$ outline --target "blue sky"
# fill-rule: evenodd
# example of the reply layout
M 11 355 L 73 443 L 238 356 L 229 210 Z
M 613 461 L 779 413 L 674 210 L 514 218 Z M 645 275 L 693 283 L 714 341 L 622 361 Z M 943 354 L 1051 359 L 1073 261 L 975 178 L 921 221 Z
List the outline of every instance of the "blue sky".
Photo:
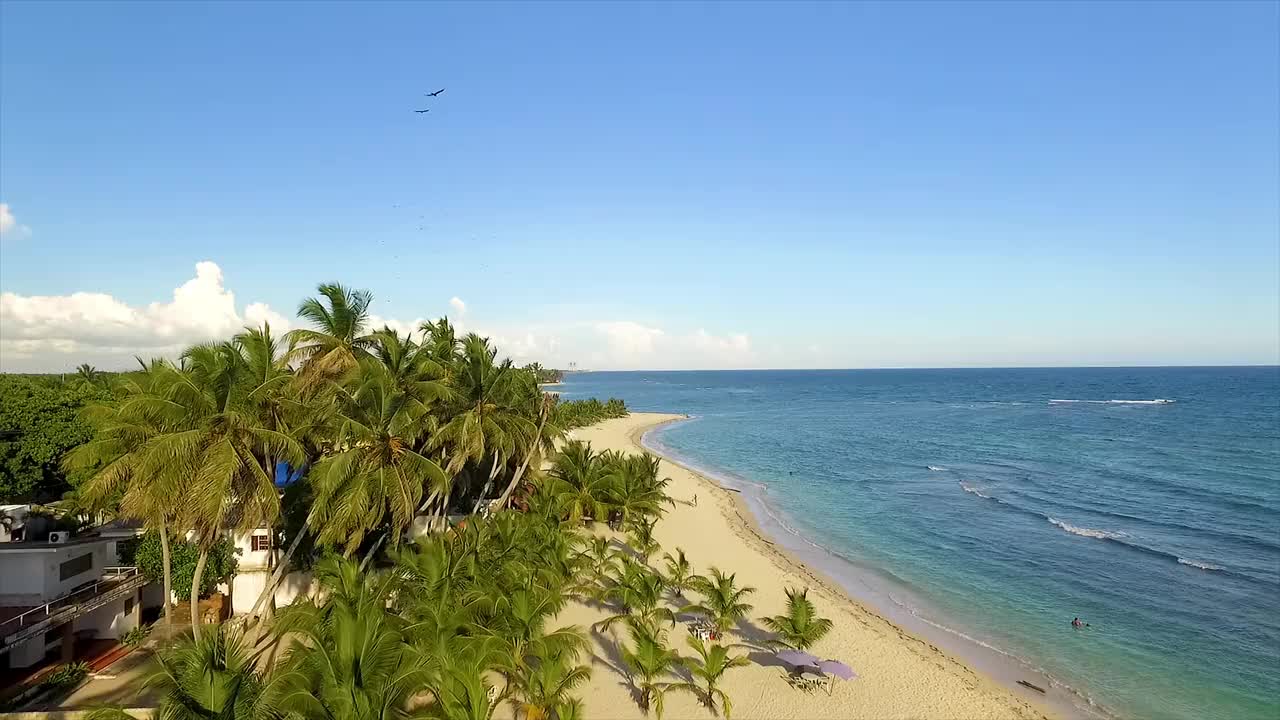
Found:
M 109 368 L 265 317 L 284 323 L 317 282 L 335 280 L 376 291 L 378 317 L 402 326 L 447 312 L 523 359 L 604 368 L 801 367 L 1280 363 L 1280 5 L 1272 3 L 531 4 L 10 4 L 0 7 L 0 268 L 0 367 L 62 370 L 87 359 Z

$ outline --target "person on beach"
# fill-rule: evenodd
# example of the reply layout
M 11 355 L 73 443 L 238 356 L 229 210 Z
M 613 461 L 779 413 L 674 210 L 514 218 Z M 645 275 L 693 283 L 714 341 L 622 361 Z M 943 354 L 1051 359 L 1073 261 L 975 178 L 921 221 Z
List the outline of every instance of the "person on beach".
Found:
M 697 499 L 697 495 L 695 493 L 692 498 L 692 506 L 696 508 L 698 503 Z

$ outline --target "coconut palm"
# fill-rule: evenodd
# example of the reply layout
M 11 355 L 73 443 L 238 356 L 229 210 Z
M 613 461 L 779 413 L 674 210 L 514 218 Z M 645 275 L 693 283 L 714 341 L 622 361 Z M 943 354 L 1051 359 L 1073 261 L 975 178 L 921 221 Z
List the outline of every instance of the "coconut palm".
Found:
M 747 657 L 739 655 L 731 655 L 724 646 L 714 643 L 706 645 L 698 637 L 688 637 L 687 642 L 697 655 L 684 658 L 684 664 L 693 678 L 692 682 L 680 683 L 672 687 L 694 693 L 714 715 L 717 711 L 717 702 L 722 709 L 726 719 L 730 718 L 732 706 L 730 697 L 719 685 L 730 668 L 747 666 L 750 662 Z
M 288 433 L 265 427 L 248 400 L 257 389 L 243 356 L 232 342 L 194 346 L 183 354 L 183 368 L 157 363 L 144 393 L 129 401 L 130 411 L 150 419 L 157 432 L 146 441 L 131 472 L 173 494 L 174 501 L 181 501 L 181 515 L 200 551 L 191 588 L 192 633 L 200 637 L 198 599 L 201 578 L 211 547 L 229 530 L 259 528 L 270 524 L 280 511 L 273 475 L 277 460 L 300 466 L 305 458 L 300 444 Z
M 605 516 L 607 511 L 605 499 L 609 482 L 604 467 L 588 443 L 574 441 L 565 445 L 556 459 L 551 472 L 553 490 L 565 514 L 571 522 L 578 522 L 585 518 L 597 519 Z
M 569 694 L 575 689 L 588 681 L 591 675 L 591 668 L 578 664 L 578 653 L 564 650 L 549 650 L 529 658 L 521 672 L 513 675 L 515 693 L 519 700 L 519 707 L 527 720 L 546 720 L 550 718 L 561 719 L 557 710 L 570 704 L 576 699 Z
M 643 562 L 647 564 L 651 555 L 659 549 L 659 545 L 654 535 L 657 520 L 633 516 L 628 528 L 628 543 L 641 557 Z
M 330 720 L 378 720 L 409 717 L 408 703 L 431 679 L 427 659 L 405 641 L 403 618 L 386 610 L 395 587 L 394 579 L 381 572 L 361 573 L 355 561 L 331 558 L 317 566 L 316 576 L 324 590 L 324 601 L 302 600 L 282 610 L 273 630 L 281 636 L 288 634 L 295 642 L 271 680 L 265 694 L 273 706 L 292 717 Z
M 149 443 L 165 431 L 166 417 L 148 410 L 155 402 L 151 394 L 160 381 L 160 364 L 155 364 L 119 383 L 121 397 L 115 401 L 91 404 L 83 411 L 83 417 L 96 430 L 94 439 L 73 449 L 62 460 L 66 472 L 92 470 L 94 474 L 80 487 L 80 500 L 88 507 L 99 509 L 109 506 L 116 507 L 121 518 L 140 520 L 158 533 L 161 542 L 164 615 L 167 623 L 172 623 L 172 575 L 170 549 L 170 532 L 177 524 L 185 507 L 181 500 L 181 488 L 173 483 L 179 479 L 171 474 L 154 477 L 138 473 Z
M 712 567 L 709 575 L 696 579 L 693 589 L 703 597 L 702 602 L 684 607 L 683 612 L 694 612 L 707 616 L 721 635 L 751 611 L 753 606 L 745 602 L 746 598 L 755 592 L 755 588 L 747 586 L 739 588 L 736 584 L 736 574 L 726 574 L 717 568 Z
M 647 566 L 630 558 L 623 558 L 621 569 L 612 585 L 604 592 L 604 596 L 620 605 L 621 612 L 596 623 L 600 629 L 606 629 L 620 620 L 634 626 L 638 624 L 654 629 L 663 621 L 675 625 L 675 614 L 662 603 L 665 585 L 662 577 Z
M 807 597 L 808 589 L 787 588 L 786 592 L 787 598 L 787 609 L 786 614 L 763 618 L 762 623 L 770 630 L 779 635 L 774 645 L 799 650 L 806 650 L 811 647 L 831 630 L 833 626 L 832 620 L 818 617 L 815 606 Z
M 171 720 L 267 720 L 280 717 L 281 713 L 264 691 L 265 679 L 255 668 L 255 657 L 239 632 L 228 626 L 219 625 L 198 639 L 182 638 L 170 649 L 160 651 L 155 657 L 156 670 L 143 681 L 143 688 L 155 690 L 162 695 L 154 716 Z M 90 720 L 137 720 L 118 708 L 102 708 L 89 713 Z
M 302 361 L 302 375 L 309 381 L 306 386 L 313 390 L 324 379 L 336 379 L 356 367 L 358 361 L 368 356 L 368 350 L 375 340 L 366 333 L 372 294 L 364 290 L 352 290 L 336 283 L 322 283 L 316 288 L 321 297 L 305 299 L 296 311 L 299 317 L 310 322 L 314 327 L 297 329 L 290 332 L 290 342 L 295 348 L 291 358 Z
M 672 502 L 665 492 L 665 488 L 670 482 L 670 478 L 658 479 L 659 463 L 657 458 L 647 453 L 639 455 L 629 455 L 614 451 L 607 451 L 599 457 L 608 470 L 609 482 L 608 500 L 619 526 L 628 527 L 640 520 L 656 518 L 664 512 L 663 504 Z
M 307 521 L 322 543 L 342 545 L 346 555 L 357 549 L 369 530 L 387 521 L 393 544 L 412 521 L 425 490 L 443 494 L 450 480 L 436 462 L 414 448 L 425 430 L 427 406 L 398 387 L 394 374 L 374 358 L 361 361 L 352 384 L 333 387 L 335 431 L 331 441 L 332 450 L 316 463 L 309 474 L 316 495 Z
M 666 587 L 678 598 L 683 599 L 685 591 L 695 587 L 697 577 L 692 568 L 691 564 L 682 548 L 676 548 L 676 556 L 666 552 L 663 557 L 664 565 L 664 579 Z
M 662 678 L 672 677 L 681 664 L 680 655 L 666 645 L 665 633 L 654 628 L 637 625 L 631 627 L 630 643 L 622 647 L 622 658 L 630 674 L 630 680 L 638 693 L 638 706 L 647 714 L 651 706 L 660 720 L 663 712 L 665 695 L 673 682 Z

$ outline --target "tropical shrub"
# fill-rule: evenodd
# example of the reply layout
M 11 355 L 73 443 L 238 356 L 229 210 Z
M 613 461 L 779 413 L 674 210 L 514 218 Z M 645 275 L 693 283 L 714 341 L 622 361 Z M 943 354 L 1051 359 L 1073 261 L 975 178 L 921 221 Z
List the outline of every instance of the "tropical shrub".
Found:
M 200 580 L 199 595 L 206 598 L 218 585 L 229 581 L 237 573 L 239 551 L 229 540 L 222 538 L 211 546 L 205 568 Z M 170 544 L 173 592 L 180 598 L 189 596 L 199 555 L 199 549 L 193 542 L 171 539 Z M 162 553 L 159 534 L 153 531 L 145 533 L 134 552 L 134 562 L 143 574 L 154 582 L 162 581 L 163 576 Z
M 831 630 L 833 626 L 832 620 L 818 617 L 815 606 L 807 597 L 808 589 L 787 588 L 786 592 L 787 598 L 787 610 L 785 614 L 762 618 L 762 623 L 779 637 L 773 642 L 776 646 L 799 650 L 806 650 L 811 647 Z

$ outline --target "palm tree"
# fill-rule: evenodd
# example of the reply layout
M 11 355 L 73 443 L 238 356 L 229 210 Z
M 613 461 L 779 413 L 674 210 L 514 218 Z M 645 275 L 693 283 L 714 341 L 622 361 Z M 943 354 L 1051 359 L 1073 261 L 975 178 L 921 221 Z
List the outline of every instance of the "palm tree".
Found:
M 631 643 L 622 648 L 622 658 L 629 671 L 631 681 L 638 693 L 638 705 L 646 714 L 652 705 L 659 720 L 663 712 L 665 694 L 673 683 L 661 679 L 672 675 L 681 664 L 680 655 L 665 645 L 665 633 L 653 628 L 637 625 L 631 627 Z
M 470 333 L 463 341 L 461 355 L 455 363 L 453 377 L 455 404 L 450 410 L 450 418 L 439 430 L 433 441 L 433 447 L 446 448 L 449 455 L 447 468 L 451 474 L 457 474 L 469 463 L 489 463 L 488 475 L 473 510 L 478 510 L 508 460 L 533 439 L 535 426 L 516 407 L 518 382 L 526 375 L 515 368 L 509 359 L 496 363 L 496 351 L 485 338 Z
M 685 551 L 681 548 L 676 548 L 676 555 L 664 554 L 663 558 L 665 565 L 664 579 L 666 587 L 673 592 L 677 598 L 683 599 L 684 591 L 694 588 L 696 576 L 689 561 L 686 556 Z
M 600 456 L 602 462 L 608 469 L 610 484 L 608 498 L 619 524 L 627 528 L 637 521 L 656 517 L 664 512 L 663 504 L 674 502 L 665 494 L 665 488 L 670 482 L 670 478 L 658 479 L 659 459 L 647 453 L 639 455 L 629 455 L 614 451 L 607 451 Z
M 280 636 L 288 635 L 297 640 L 265 691 L 273 705 L 290 717 L 331 720 L 377 720 L 409 717 L 408 703 L 431 679 L 427 660 L 404 640 L 402 618 L 386 610 L 395 587 L 393 579 L 382 573 L 361 573 L 354 561 L 329 558 L 317 566 L 316 576 L 327 593 L 323 604 L 306 599 L 284 608 L 273 630 Z
M 603 594 L 620 605 L 622 611 L 597 623 L 597 627 L 604 629 L 621 620 L 630 625 L 641 625 L 655 629 L 660 622 L 667 622 L 674 626 L 676 621 L 674 613 L 661 603 L 665 586 L 662 577 L 647 566 L 629 558 L 623 558 L 621 571 L 612 585 Z
M 565 445 L 557 457 L 551 473 L 554 491 L 569 520 L 576 523 L 586 518 L 599 519 L 606 515 L 605 497 L 608 485 L 604 467 L 588 443 L 574 441 Z
M 580 586 L 584 588 L 590 588 L 594 585 L 598 586 L 602 594 L 607 587 L 605 583 L 614 575 L 620 572 L 620 557 L 618 552 L 612 545 L 608 538 L 601 536 L 592 536 L 578 556 L 581 573 Z
M 568 694 L 587 681 L 591 675 L 590 667 L 577 664 L 577 653 L 561 650 L 555 650 L 534 656 L 525 666 L 523 671 L 515 676 L 515 691 L 520 699 L 520 708 L 527 720 L 545 720 L 558 717 L 558 709 L 572 703 L 575 699 Z
M 412 521 L 426 487 L 440 495 L 446 491 L 450 480 L 436 462 L 414 449 L 426 429 L 424 417 L 429 406 L 398 387 L 395 376 L 375 358 L 360 361 L 357 378 L 353 386 L 333 386 L 336 429 L 330 443 L 333 450 L 316 463 L 309 474 L 316 495 L 308 519 L 308 526 L 317 529 L 320 542 L 342 545 L 348 555 L 358 548 L 368 531 L 388 519 L 390 536 L 396 541 Z
M 703 602 L 688 606 L 682 611 L 699 613 L 708 617 L 721 635 L 751 611 L 753 606 L 745 602 L 746 598 L 755 592 L 755 588 L 749 586 L 740 588 L 736 587 L 736 574 L 726 574 L 713 566 L 709 576 L 697 578 L 693 589 L 703 596 Z
M 288 336 L 295 349 L 290 359 L 302 360 L 302 375 L 314 382 L 326 379 L 336 379 L 354 368 L 359 360 L 368 356 L 368 350 L 374 339 L 365 333 L 373 294 L 364 290 L 351 290 L 337 283 L 322 283 L 317 288 L 321 298 L 308 298 L 301 303 L 297 312 L 300 317 L 311 322 L 315 329 L 295 329 Z M 315 384 L 308 384 L 308 388 L 314 388 Z
M 160 651 L 155 658 L 156 670 L 143 681 L 143 688 L 158 690 L 163 695 L 154 716 L 168 720 L 265 720 L 281 716 L 264 689 L 266 680 L 255 668 L 255 657 L 239 632 L 228 626 L 218 625 L 198 639 L 182 638 L 170 649 Z M 92 720 L 137 720 L 119 708 L 103 708 L 93 711 L 88 717 Z
M 811 647 L 832 629 L 834 623 L 829 619 L 818 617 L 815 606 L 807 597 L 808 588 L 802 590 L 790 588 L 786 590 L 787 600 L 787 612 L 782 615 L 763 618 L 762 623 L 779 636 L 775 643 L 780 646 L 797 650 L 806 650 Z
M 687 657 L 683 661 L 693 678 L 693 682 L 680 683 L 673 687 L 694 693 L 714 715 L 717 711 L 717 701 L 722 708 L 726 719 L 730 718 L 732 706 L 730 698 L 720 686 L 720 682 L 729 669 L 748 665 L 750 661 L 745 656 L 731 655 L 725 647 L 719 644 L 706 645 L 698 638 L 690 637 L 686 639 L 690 647 L 696 652 L 696 656 Z
M 183 357 L 186 370 L 169 369 L 162 383 L 163 388 L 151 410 L 170 419 L 163 433 L 149 441 L 139 472 L 145 477 L 166 478 L 169 486 L 190 485 L 183 502 L 187 505 L 194 541 L 200 549 L 191 590 L 192 632 L 199 638 L 198 597 L 201 577 L 212 545 L 231 529 L 249 530 L 271 525 L 279 513 L 279 498 L 274 483 L 275 466 L 280 460 L 301 467 L 306 457 L 301 445 L 288 433 L 265 426 L 249 399 L 262 388 L 248 374 L 246 360 L 236 345 L 230 342 L 213 345 L 198 345 L 187 350 Z
M 77 379 L 78 381 L 91 386 L 102 387 L 106 387 L 106 376 L 101 372 L 87 363 L 77 366 Z
M 654 535 L 657 520 L 634 516 L 628 529 L 629 543 L 640 555 L 644 563 L 648 563 L 650 556 L 659 549 L 659 545 Z
M 149 443 L 165 431 L 165 417 L 148 409 L 155 399 L 150 395 L 159 383 L 161 363 L 156 363 L 120 383 L 121 400 L 92 404 L 83 411 L 83 418 L 96 430 L 94 439 L 73 449 L 62 460 L 67 472 L 92 469 L 94 473 L 80 489 L 81 501 L 91 508 L 117 507 L 120 517 L 142 520 L 146 527 L 157 531 L 161 544 L 165 623 L 172 623 L 172 575 L 169 534 L 182 513 L 181 492 L 174 475 L 149 476 L 139 473 Z

